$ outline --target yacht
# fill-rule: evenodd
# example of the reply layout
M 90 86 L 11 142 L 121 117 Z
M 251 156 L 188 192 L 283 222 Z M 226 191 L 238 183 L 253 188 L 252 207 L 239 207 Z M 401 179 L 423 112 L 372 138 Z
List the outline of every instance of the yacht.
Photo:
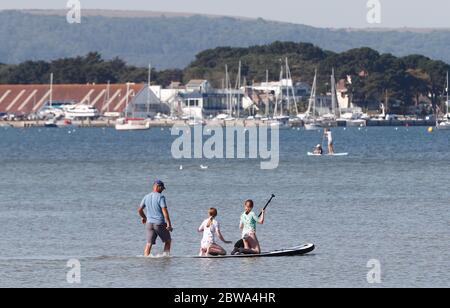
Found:
M 349 111 L 341 114 L 341 117 L 336 121 L 341 122 L 345 122 L 345 125 L 349 127 L 360 127 L 367 126 L 367 115 L 366 115 L 359 111 Z
M 450 130 L 450 120 L 448 120 L 443 122 L 442 122 L 437 125 L 437 128 L 441 130 Z
M 76 105 L 66 106 L 64 109 L 65 118 L 67 119 L 88 118 L 96 118 L 100 115 L 99 114 L 98 110 L 94 107 L 89 105 L 79 104 L 80 105 Z
M 310 123 L 305 123 L 304 126 L 305 130 L 311 131 L 314 130 L 318 130 L 322 129 L 322 125 L 318 122 L 315 121 Z
M 192 127 L 197 126 L 201 126 L 205 124 L 203 120 L 195 119 L 191 119 L 188 123 L 188 125 Z
M 117 120 L 115 125 L 115 129 L 119 131 L 131 131 L 142 130 L 146 130 L 150 129 L 150 122 L 142 119 L 130 119 L 122 118 Z
M 57 120 L 55 119 L 50 119 L 44 122 L 44 127 L 51 128 L 56 128 L 58 127 L 57 122 Z

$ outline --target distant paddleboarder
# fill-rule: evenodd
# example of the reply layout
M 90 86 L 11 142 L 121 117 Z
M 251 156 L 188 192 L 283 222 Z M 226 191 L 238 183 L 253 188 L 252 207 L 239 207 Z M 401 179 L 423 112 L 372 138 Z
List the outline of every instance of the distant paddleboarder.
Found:
M 326 137 L 328 141 L 328 154 L 330 155 L 334 155 L 334 145 L 332 133 L 330 129 L 329 128 L 325 128 L 324 131 L 324 137 Z
M 166 198 L 161 193 L 166 189 L 164 183 L 159 180 L 155 180 L 153 187 L 153 192 L 144 197 L 139 208 L 138 213 L 142 219 L 142 223 L 146 225 L 147 239 L 147 243 L 145 247 L 144 256 L 146 257 L 150 256 L 152 247 L 156 242 L 157 237 L 159 237 L 165 245 L 164 248 L 164 255 L 169 257 L 171 248 L 171 233 L 173 230 L 166 202 Z

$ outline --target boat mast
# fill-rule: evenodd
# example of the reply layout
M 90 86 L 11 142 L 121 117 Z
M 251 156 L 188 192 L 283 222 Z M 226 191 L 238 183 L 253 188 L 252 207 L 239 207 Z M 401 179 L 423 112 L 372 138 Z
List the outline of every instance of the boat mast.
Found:
M 308 109 L 306 113 L 308 117 L 311 116 L 311 112 L 312 113 L 312 117 L 315 117 L 316 101 L 316 96 L 317 78 L 317 69 L 315 69 L 315 73 L 312 87 L 311 92 L 310 98 L 309 100 Z
M 283 93 L 282 88 L 283 78 L 284 72 L 282 64 L 281 66 L 279 82 L 279 95 L 276 100 L 276 103 L 274 113 L 274 117 L 277 116 L 278 116 L 278 103 L 279 101 L 280 109 L 280 115 L 282 118 L 283 114 Z
M 448 119 L 449 113 L 449 107 L 450 103 L 449 96 L 449 73 L 447 70 L 447 84 L 446 88 L 447 92 L 447 99 L 446 103 L 447 107 L 447 112 L 446 116 Z
M 237 95 L 236 110 L 237 108 L 236 114 L 237 112 L 237 118 L 241 117 L 240 116 L 240 98 L 241 100 L 240 90 L 242 81 L 241 78 L 241 69 L 242 63 L 240 60 L 239 63 L 238 74 L 236 82 Z
M 270 103 L 268 87 L 269 85 L 269 71 L 270 70 L 266 69 L 266 106 L 265 115 L 267 118 L 270 112 Z
M 285 66 L 286 73 L 285 71 L 286 79 L 286 83 L 287 107 L 287 115 L 290 116 L 290 102 L 289 85 L 289 72 L 288 59 L 286 56 L 285 63 L 286 68 Z
M 54 77 L 53 73 L 51 73 L 50 78 L 50 107 L 52 107 L 53 103 L 53 77 Z
M 388 114 L 389 110 L 389 103 L 388 90 L 386 89 L 385 101 L 384 116 L 386 116 Z
M 339 116 L 339 112 L 337 104 L 337 97 L 336 86 L 335 71 L 333 67 L 332 71 L 331 82 L 332 106 L 332 112 L 335 117 L 337 117 Z
M 151 72 L 152 68 L 151 64 L 149 64 L 148 79 L 148 87 L 147 104 L 147 117 L 149 116 L 150 110 L 150 101 L 151 85 Z
M 288 64 L 288 58 L 286 58 L 286 67 L 288 76 L 288 80 L 292 81 L 291 82 L 291 86 L 289 87 L 288 92 L 290 88 L 291 92 L 292 91 L 293 102 L 295 105 L 295 110 L 297 117 L 299 113 L 297 103 L 296 96 L 294 88 L 294 84 L 290 68 Z
M 226 96 L 226 100 L 227 108 L 230 118 L 232 115 L 231 103 L 230 94 L 230 84 L 228 72 L 228 66 L 226 63 L 225 68 L 225 74 L 226 72 L 225 79 Z
M 129 90 L 130 84 L 131 83 L 127 82 L 126 87 L 126 102 L 125 113 L 124 111 L 125 115 L 125 118 L 127 118 L 128 111 L 129 101 Z
M 109 114 L 109 106 L 108 102 L 109 104 L 110 96 L 110 80 L 108 80 L 107 85 L 107 87 L 106 98 L 103 106 L 102 109 L 105 107 L 105 104 L 108 104 L 107 106 L 107 111 Z

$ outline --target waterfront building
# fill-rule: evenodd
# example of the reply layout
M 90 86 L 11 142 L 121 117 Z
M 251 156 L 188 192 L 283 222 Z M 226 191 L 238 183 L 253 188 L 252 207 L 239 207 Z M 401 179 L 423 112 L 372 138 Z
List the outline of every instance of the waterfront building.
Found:
M 94 107 L 98 110 L 101 115 L 110 114 L 115 114 L 119 115 L 123 113 L 128 103 L 132 101 L 135 96 L 143 90 L 147 86 L 144 84 L 114 84 L 110 85 L 102 84 L 87 84 L 83 85 L 77 84 L 54 85 L 51 87 L 48 85 L 0 85 L 0 113 L 11 114 L 17 117 L 24 117 L 37 114 L 50 108 L 61 108 L 66 105 L 86 105 Z

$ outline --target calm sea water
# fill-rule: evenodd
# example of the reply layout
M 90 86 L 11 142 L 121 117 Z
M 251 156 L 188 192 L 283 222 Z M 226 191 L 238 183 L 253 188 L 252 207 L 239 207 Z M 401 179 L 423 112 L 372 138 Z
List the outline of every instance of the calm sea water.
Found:
M 366 279 L 369 259 L 378 259 L 381 264 L 381 287 L 450 287 L 450 218 L 449 214 L 450 200 L 450 132 L 427 133 L 425 128 L 391 128 L 334 129 L 337 151 L 351 153 L 348 157 L 308 157 L 305 153 L 321 140 L 321 133 L 292 130 L 281 131 L 281 157 L 279 169 L 263 172 L 257 160 L 173 160 L 170 151 L 173 138 L 168 129 L 126 133 L 108 129 L 0 129 L 0 287 L 73 287 L 66 282 L 67 260 L 74 258 L 81 260 L 81 287 L 370 287 Z M 207 209 L 213 206 L 219 208 L 219 218 L 226 238 L 236 241 L 240 234 L 238 227 L 243 201 L 249 198 L 255 199 L 257 209 L 261 208 L 272 192 L 278 195 L 268 209 L 266 224 L 257 230 L 263 250 L 284 248 L 310 242 L 316 243 L 317 251 L 305 257 L 220 260 L 200 260 L 181 257 L 197 254 L 201 237 L 195 230 L 206 216 Z M 166 193 L 174 226 L 173 259 L 146 259 L 141 257 L 146 234 L 137 214 L 137 206 L 155 178 L 164 179 L 168 189 Z M 159 242 L 154 253 L 161 252 L 163 246 Z M 200 164 L 209 166 L 208 170 L 201 170 Z

